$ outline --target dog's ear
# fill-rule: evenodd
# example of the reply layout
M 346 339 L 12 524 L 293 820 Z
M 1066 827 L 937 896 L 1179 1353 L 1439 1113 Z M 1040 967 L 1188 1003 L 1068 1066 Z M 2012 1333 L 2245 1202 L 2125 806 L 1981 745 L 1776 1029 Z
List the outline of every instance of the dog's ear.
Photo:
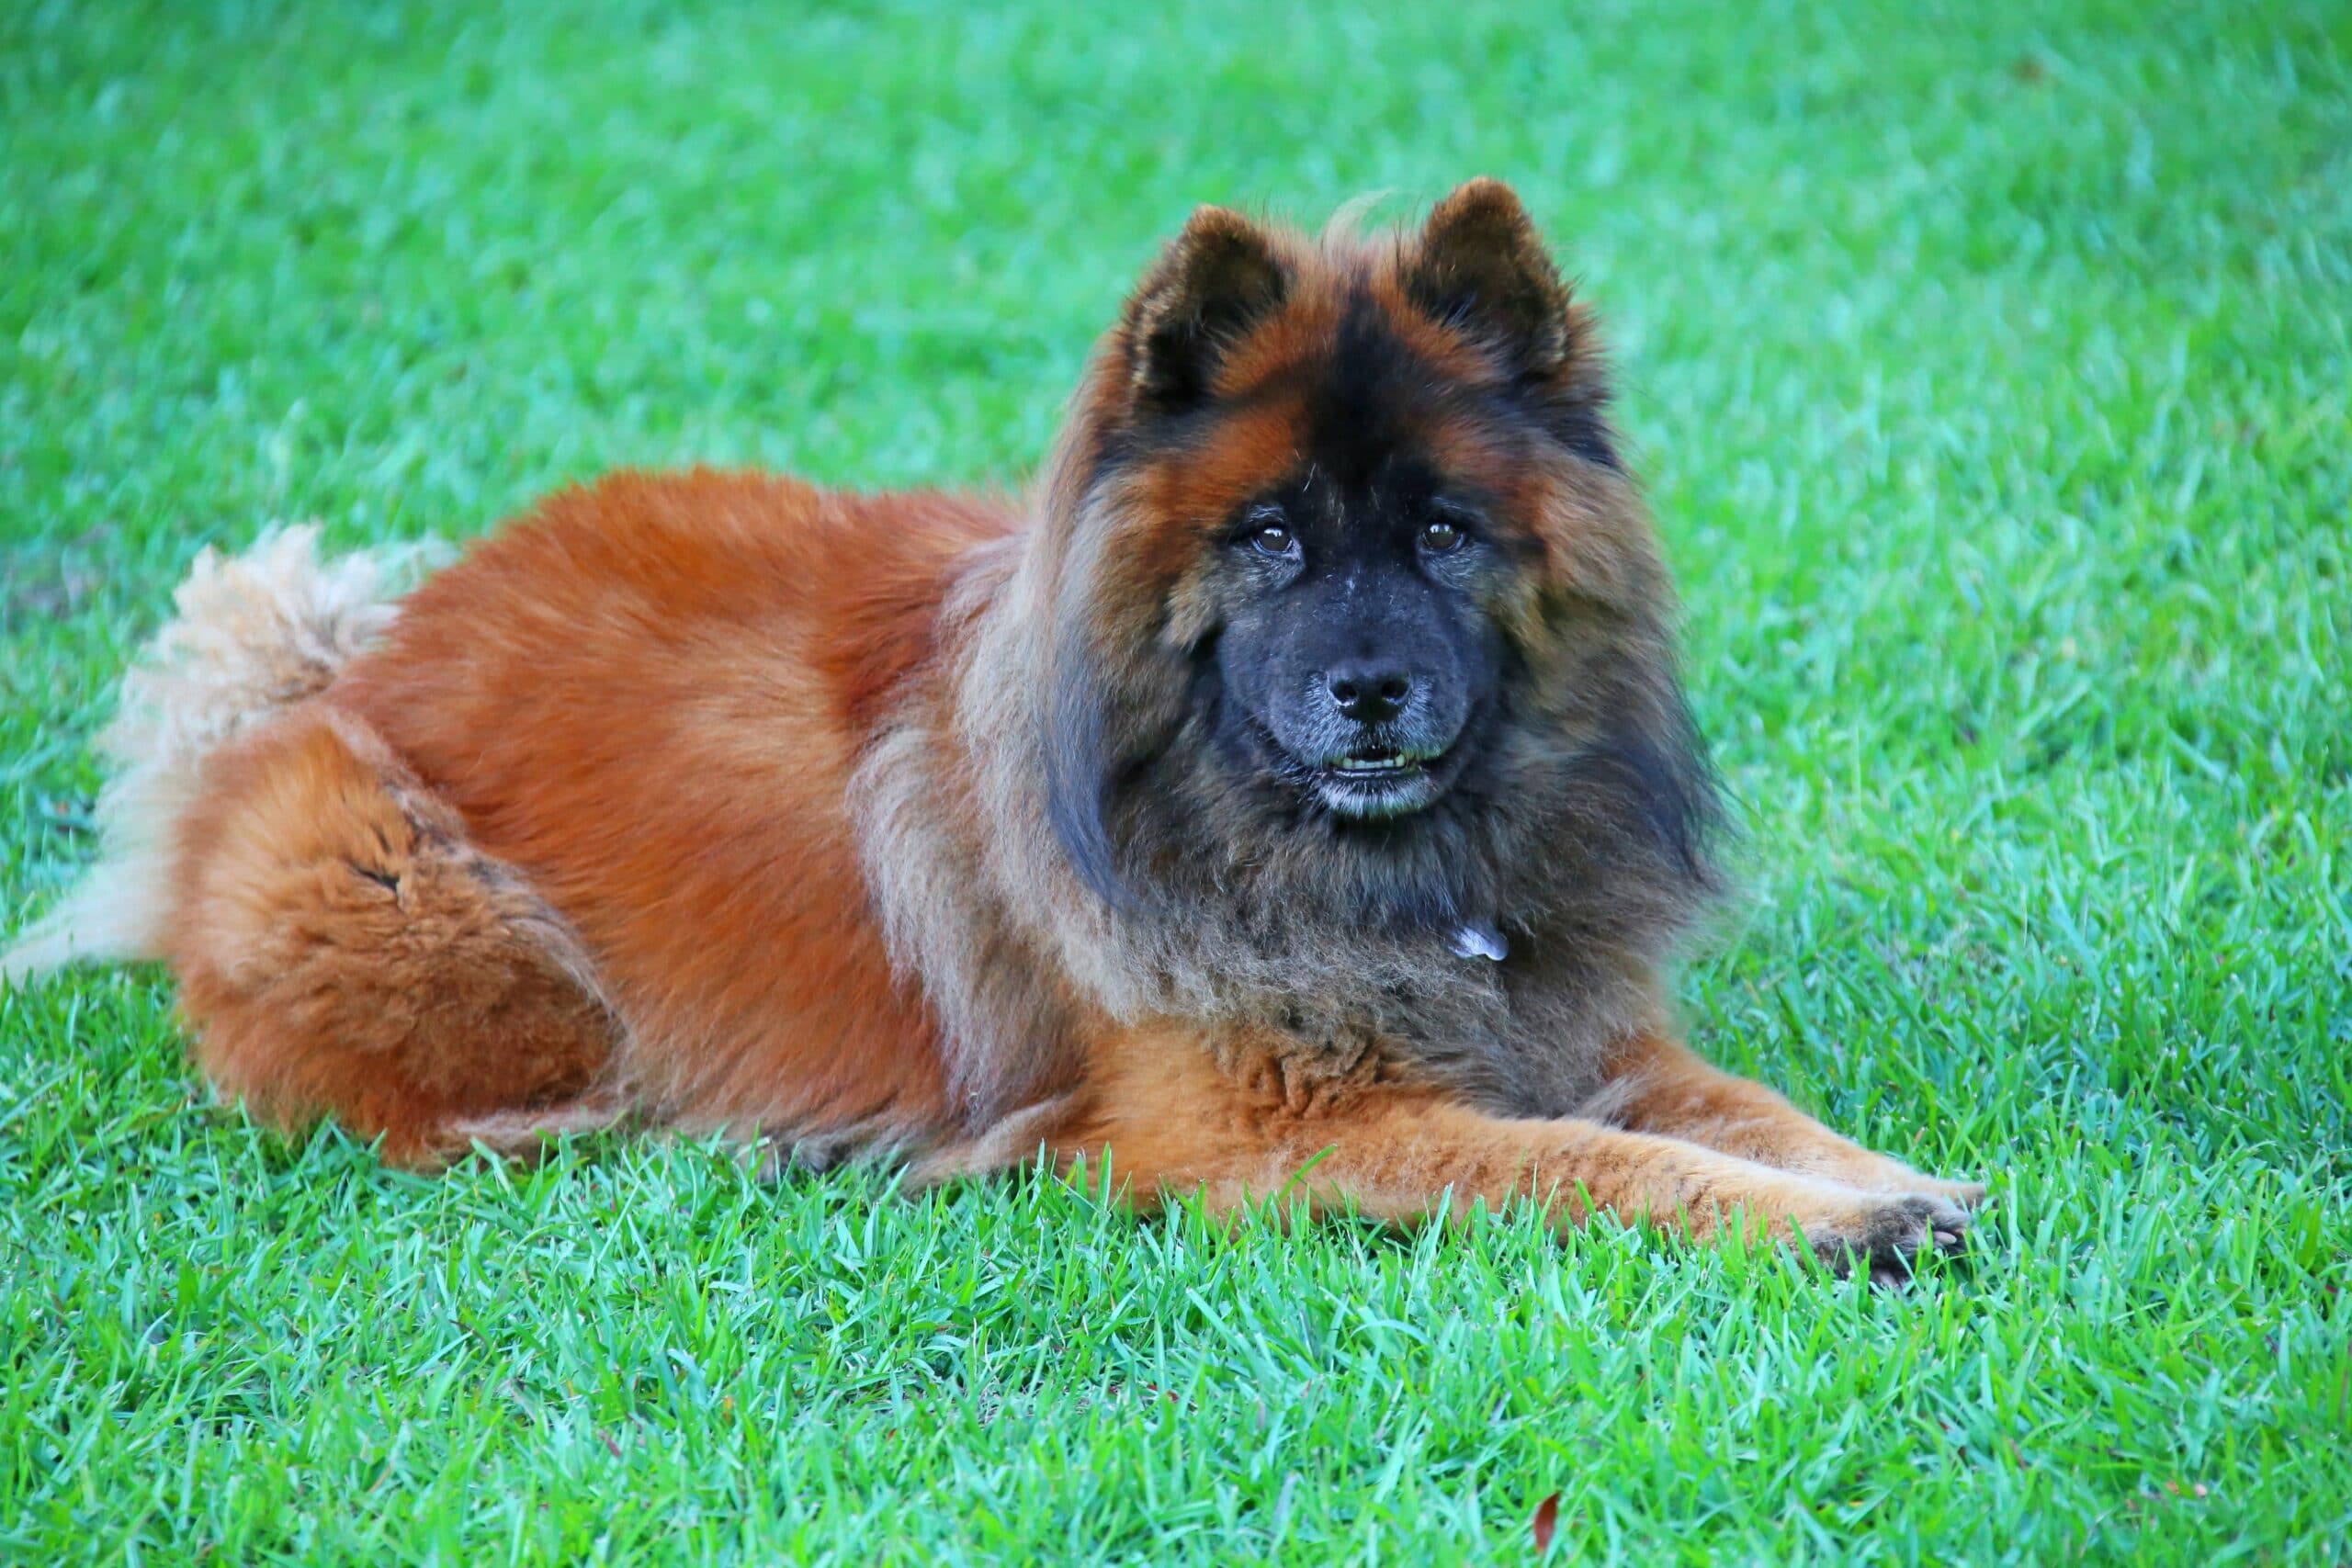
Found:
M 1125 317 L 1130 395 L 1138 412 L 1174 413 L 1192 409 L 1206 398 L 1221 359 L 1250 329 L 1281 308 L 1292 287 L 1292 273 L 1272 235 L 1239 213 L 1204 205 L 1167 248 L 1128 302 Z
M 1538 376 L 1550 373 L 1566 359 L 1572 347 L 1569 294 L 1524 207 L 1508 186 L 1492 178 L 1478 178 L 1460 186 L 1433 209 L 1404 273 L 1405 288 L 1415 306 L 1431 318 L 1476 336 L 1510 358 L 1518 369 Z
M 1582 457 L 1614 466 L 1616 459 L 1604 412 L 1609 394 L 1596 335 L 1588 314 L 1575 303 L 1523 204 L 1507 185 L 1491 177 L 1465 183 L 1439 203 L 1403 264 L 1400 279 L 1411 304 L 1428 317 L 1484 344 L 1521 385 L 1542 400 L 1556 435 Z

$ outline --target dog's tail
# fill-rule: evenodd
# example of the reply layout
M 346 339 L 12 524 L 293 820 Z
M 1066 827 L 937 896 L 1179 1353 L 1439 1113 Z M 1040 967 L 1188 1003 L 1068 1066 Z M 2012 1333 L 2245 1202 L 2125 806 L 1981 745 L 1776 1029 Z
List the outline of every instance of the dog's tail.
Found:
M 227 558 L 208 547 L 175 595 L 175 616 L 141 649 L 122 681 L 118 713 L 97 743 L 112 772 L 96 802 L 99 858 L 65 899 L 0 954 L 0 980 L 19 980 L 70 964 L 160 956 L 177 823 L 194 799 L 205 758 L 280 710 L 322 692 L 391 621 L 399 595 L 433 548 L 394 545 L 328 559 L 321 557 L 314 525 L 273 531 L 243 555 Z

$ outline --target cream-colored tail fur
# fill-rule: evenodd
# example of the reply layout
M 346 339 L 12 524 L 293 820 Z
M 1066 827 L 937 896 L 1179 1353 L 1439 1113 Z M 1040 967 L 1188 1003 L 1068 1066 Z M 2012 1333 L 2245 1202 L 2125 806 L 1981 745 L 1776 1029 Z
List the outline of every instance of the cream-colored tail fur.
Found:
M 288 705 L 315 694 L 390 624 L 401 592 L 432 547 L 388 547 L 322 560 L 312 525 L 268 533 L 244 554 L 229 558 L 207 548 L 175 595 L 175 617 L 141 650 L 122 681 L 119 712 L 97 742 L 113 773 L 96 802 L 100 857 L 74 890 L 0 956 L 0 979 L 19 979 L 71 964 L 159 956 L 175 825 L 195 796 L 201 763 L 209 753 Z

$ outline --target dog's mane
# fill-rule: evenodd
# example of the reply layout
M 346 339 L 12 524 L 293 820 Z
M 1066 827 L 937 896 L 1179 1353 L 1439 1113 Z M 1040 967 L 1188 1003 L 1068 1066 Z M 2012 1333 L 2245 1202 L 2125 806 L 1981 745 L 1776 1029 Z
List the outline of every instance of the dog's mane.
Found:
M 1537 454 L 1522 486 L 1573 572 L 1532 609 L 1474 773 L 1422 818 L 1388 825 L 1346 824 L 1265 807 L 1264 782 L 1235 778 L 1209 738 L 1217 691 L 1171 618 L 1169 597 L 1189 555 L 1133 476 L 1159 455 L 1127 412 L 1143 321 L 1134 307 L 1099 346 L 1018 541 L 966 574 L 956 656 L 872 747 L 856 788 L 866 862 L 904 970 L 926 976 L 964 1091 L 975 1105 L 1013 1106 L 1063 1060 L 1091 1017 L 1182 1016 L 1219 1027 L 1278 1029 L 1309 1042 L 1374 1034 L 1476 1096 L 1565 1108 L 1589 1089 L 1601 1043 L 1657 1005 L 1651 976 L 1715 890 L 1716 788 L 1675 672 L 1670 595 L 1637 489 L 1612 451 L 1597 462 L 1605 399 L 1589 320 L 1574 310 L 1576 418 L 1530 443 L 1526 412 L 1489 399 L 1505 437 Z M 1340 298 L 1360 311 L 1405 312 L 1411 255 L 1393 239 L 1329 231 L 1318 241 L 1276 231 L 1298 298 Z M 1511 946 L 1501 965 L 1460 956 L 1457 931 L 1490 926 Z

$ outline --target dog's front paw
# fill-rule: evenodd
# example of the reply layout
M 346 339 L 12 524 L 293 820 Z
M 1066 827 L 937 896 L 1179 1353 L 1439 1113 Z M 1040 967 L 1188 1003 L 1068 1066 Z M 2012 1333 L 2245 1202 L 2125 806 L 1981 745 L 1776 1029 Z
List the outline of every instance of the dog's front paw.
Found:
M 1891 1157 L 1873 1154 L 1864 1154 L 1825 1168 L 1821 1173 L 1844 1185 L 1867 1191 L 1896 1195 L 1920 1195 L 1938 1198 L 1971 1213 L 1983 1205 L 1989 1192 L 1984 1183 L 1950 1180 L 1928 1175 Z
M 1988 1197 L 1989 1190 L 1985 1183 L 1950 1180 L 1915 1173 L 1912 1183 L 1896 1190 L 1901 1191 L 1938 1197 L 1954 1204 L 1965 1213 L 1972 1214 L 1981 1208 Z
M 1910 1279 L 1920 1256 L 1932 1252 L 1953 1256 L 1966 1250 L 1970 1216 L 1960 1201 L 1937 1192 L 1907 1192 L 1899 1194 L 1855 1193 L 1845 1205 L 1798 1220 L 1805 1239 L 1824 1263 L 1841 1277 L 1865 1269 L 1874 1282 L 1897 1285 Z

